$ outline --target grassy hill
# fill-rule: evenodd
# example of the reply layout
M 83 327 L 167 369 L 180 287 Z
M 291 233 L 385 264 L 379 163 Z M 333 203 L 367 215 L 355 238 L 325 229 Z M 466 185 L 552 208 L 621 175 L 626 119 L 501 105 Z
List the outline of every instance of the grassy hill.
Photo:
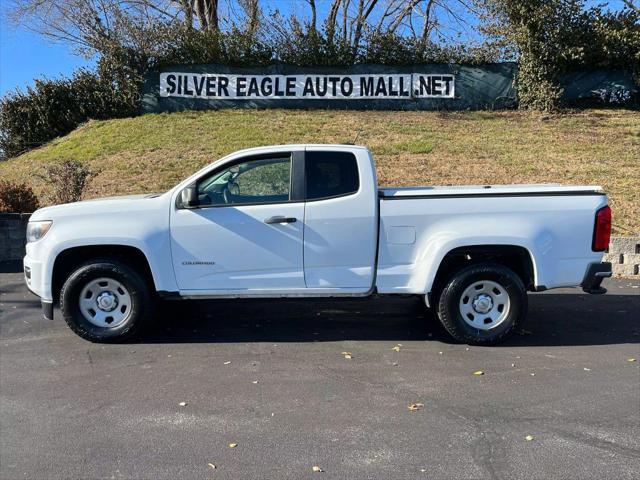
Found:
M 559 182 L 565 184 L 598 184 L 604 186 L 610 195 L 614 212 L 615 234 L 640 232 L 640 116 L 638 112 L 619 110 L 592 110 L 560 115 L 547 115 L 523 112 L 466 112 L 462 113 L 257 110 L 227 110 L 221 111 L 150 114 L 135 118 L 90 122 L 64 137 L 14 159 L 0 163 L 0 179 L 28 181 L 46 202 L 48 187 L 38 176 L 48 162 L 66 159 L 76 159 L 87 163 L 94 173 L 86 197 L 166 190 L 198 168 L 232 151 L 252 146 L 280 143 L 354 142 L 369 146 L 376 156 L 380 185 L 422 185 Z

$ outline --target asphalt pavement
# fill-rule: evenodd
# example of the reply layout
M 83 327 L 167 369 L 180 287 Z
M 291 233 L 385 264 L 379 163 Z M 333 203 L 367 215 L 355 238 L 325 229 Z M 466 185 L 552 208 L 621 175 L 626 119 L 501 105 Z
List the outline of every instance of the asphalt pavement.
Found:
M 164 303 L 155 326 L 135 343 L 115 345 L 92 344 L 74 335 L 57 313 L 54 322 L 41 319 L 38 300 L 26 290 L 20 273 L 0 273 L 0 479 L 34 478 L 245 479 L 640 479 L 640 281 L 607 280 L 608 295 L 589 296 L 574 288 L 530 295 L 530 315 L 525 329 L 503 346 L 470 347 L 452 342 L 416 297 L 386 297 L 352 300 L 229 300 Z

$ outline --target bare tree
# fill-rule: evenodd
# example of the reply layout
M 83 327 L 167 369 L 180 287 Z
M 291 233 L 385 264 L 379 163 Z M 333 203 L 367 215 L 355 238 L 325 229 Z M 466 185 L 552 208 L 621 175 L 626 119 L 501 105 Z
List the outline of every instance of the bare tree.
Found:
M 300 15 L 284 16 L 277 12 L 265 12 L 266 0 L 13 0 L 13 17 L 18 23 L 58 40 L 75 45 L 90 52 L 98 50 L 107 42 L 114 41 L 125 42 L 127 35 L 136 36 L 155 22 L 165 24 L 179 21 L 190 27 L 217 33 L 232 28 L 239 28 L 253 36 L 287 36 L 293 31 L 301 31 L 306 24 L 308 32 L 317 32 L 322 29 L 329 45 L 339 45 L 356 53 L 368 34 L 411 36 L 424 51 L 430 43 L 445 36 L 442 24 L 457 24 L 464 29 L 468 11 L 473 13 L 473 0 L 327 0 L 327 9 L 320 13 L 318 0 L 305 0 L 299 3 L 307 9 Z M 636 0 L 624 0 L 630 5 Z
M 327 39 L 330 44 L 334 42 L 337 20 L 340 7 L 343 0 L 333 0 L 330 6 L 328 15 L 325 26 L 327 37 Z
M 306 0 L 306 1 L 309 5 L 309 7 L 311 11 L 310 24 L 310 28 L 312 32 L 317 33 L 317 9 L 316 5 L 315 0 Z
M 242 10 L 245 21 L 245 29 L 247 33 L 251 36 L 255 36 L 257 34 L 260 22 L 260 13 L 259 0 L 237 0 Z
M 183 12 L 184 16 L 184 20 L 185 24 L 189 27 L 193 27 L 194 13 L 194 0 L 174 0 L 178 4 L 178 8 Z
M 199 21 L 200 29 L 205 30 L 219 32 L 220 30 L 218 11 L 218 6 L 219 0 L 194 0 L 194 9 Z
M 175 20 L 182 12 L 174 7 L 174 1 L 164 0 L 15 0 L 10 11 L 10 17 L 15 23 L 28 29 L 42 34 L 57 41 L 68 43 L 88 52 L 99 50 L 106 44 L 116 41 L 123 42 L 127 36 L 131 36 L 131 27 L 141 28 L 158 20 L 169 21 Z

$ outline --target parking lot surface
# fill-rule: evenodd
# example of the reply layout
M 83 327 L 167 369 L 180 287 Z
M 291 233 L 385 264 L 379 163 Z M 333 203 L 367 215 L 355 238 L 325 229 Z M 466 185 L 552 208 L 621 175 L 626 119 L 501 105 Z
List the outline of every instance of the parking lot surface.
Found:
M 163 303 L 156 325 L 136 343 L 113 345 L 92 344 L 72 334 L 56 310 L 55 321 L 42 320 L 38 300 L 26 291 L 19 273 L 0 273 L 0 478 L 281 479 L 325 478 L 364 479 L 439 479 L 443 478 L 636 479 L 640 476 L 640 282 L 607 280 L 608 295 L 591 297 L 574 288 L 530 295 L 530 316 L 525 329 L 503 346 L 474 347 L 453 343 L 415 297 L 386 297 L 356 300 L 231 300 Z

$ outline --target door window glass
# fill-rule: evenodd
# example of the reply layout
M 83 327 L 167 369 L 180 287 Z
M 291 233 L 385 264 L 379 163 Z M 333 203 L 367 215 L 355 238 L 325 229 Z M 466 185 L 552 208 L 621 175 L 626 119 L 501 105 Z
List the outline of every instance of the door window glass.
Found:
M 291 160 L 290 156 L 274 158 L 258 159 L 236 164 L 213 174 L 198 182 L 197 188 L 200 205 L 226 205 L 256 203 L 274 203 L 288 201 L 290 197 L 291 183 Z
M 359 188 L 359 179 L 356 158 L 352 153 L 344 152 L 323 152 L 315 151 L 306 153 L 306 161 L 305 165 L 306 179 L 306 196 L 308 200 L 347 195 L 357 192 Z

